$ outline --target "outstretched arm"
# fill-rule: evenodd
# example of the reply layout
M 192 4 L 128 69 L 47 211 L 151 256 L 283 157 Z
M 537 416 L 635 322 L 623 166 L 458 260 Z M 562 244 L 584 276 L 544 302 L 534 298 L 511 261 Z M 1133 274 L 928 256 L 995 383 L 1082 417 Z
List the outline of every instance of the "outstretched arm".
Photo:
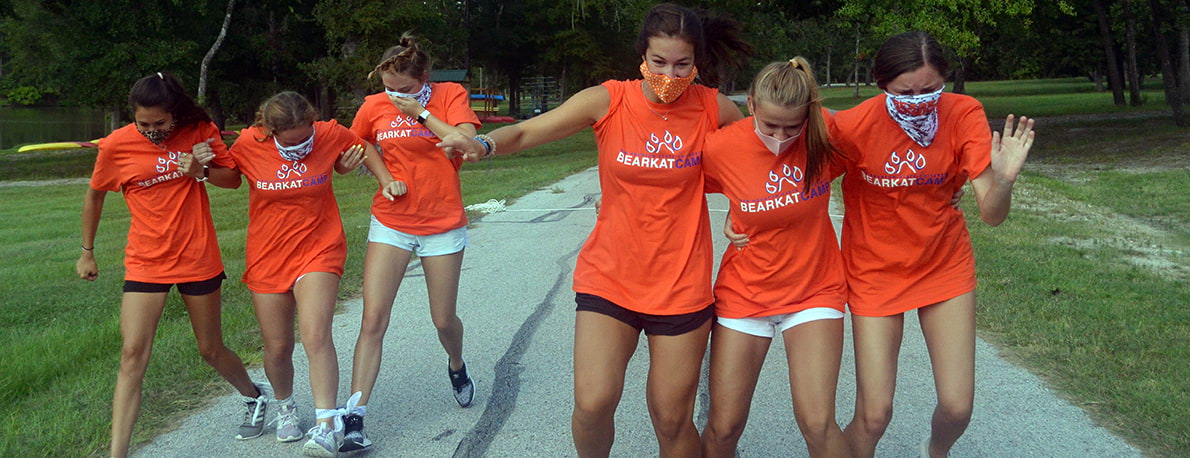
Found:
M 997 226 L 1006 219 L 1011 206 L 1011 197 L 1012 189 L 1034 140 L 1034 120 L 1023 116 L 1014 124 L 1014 116 L 1010 114 L 1006 119 L 1003 134 L 994 131 L 991 146 L 991 164 L 978 176 L 971 180 L 973 189 L 980 211 L 981 219 L 991 226 Z
M 499 128 L 488 134 L 495 144 L 486 146 L 474 139 L 457 133 L 449 135 L 437 145 L 443 148 L 453 148 L 454 154 L 462 154 L 465 160 L 474 161 L 482 158 L 491 147 L 495 154 L 505 154 L 519 151 L 564 138 L 592 125 L 606 114 L 610 105 L 610 95 L 604 86 L 595 86 L 583 90 L 573 96 L 560 106 L 537 117 L 515 124 Z

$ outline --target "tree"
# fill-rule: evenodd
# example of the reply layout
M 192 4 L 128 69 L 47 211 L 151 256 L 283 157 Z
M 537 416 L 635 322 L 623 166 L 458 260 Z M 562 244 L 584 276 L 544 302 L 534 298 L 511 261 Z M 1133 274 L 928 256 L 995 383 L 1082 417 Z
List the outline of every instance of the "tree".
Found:
M 1112 92 L 1115 105 L 1120 106 L 1125 104 L 1123 88 L 1123 81 L 1119 68 L 1119 62 L 1115 50 L 1116 46 L 1111 33 L 1111 29 L 1107 12 L 1103 5 L 1102 0 L 1092 0 L 1092 4 L 1096 13 L 1100 33 L 1104 49 L 1104 55 L 1106 59 L 1106 66 L 1109 83 Z
M 1190 126 L 1190 120 L 1187 116 L 1184 107 L 1187 100 L 1184 93 L 1187 89 L 1187 79 L 1190 75 L 1179 75 L 1178 66 L 1171 54 L 1168 35 L 1175 30 L 1172 24 L 1165 22 L 1168 12 L 1160 0 L 1150 0 L 1149 3 L 1153 24 L 1154 41 L 1160 61 L 1167 104 L 1170 108 L 1176 125 L 1183 127 Z M 1180 8 L 1176 8 L 1183 13 L 1175 17 L 1175 19 L 1185 19 L 1185 12 Z M 1183 42 L 1187 40 L 1179 40 Z
M 222 44 L 227 34 L 236 0 L 229 0 L 223 22 L 218 35 L 214 43 L 203 58 L 200 67 L 200 74 L 196 100 L 201 105 L 205 104 L 205 98 L 207 82 L 208 69 L 212 59 Z
M 885 37 L 910 30 L 922 30 L 932 35 L 957 55 L 959 64 L 955 72 L 954 92 L 962 93 L 965 89 L 966 74 L 976 58 L 981 45 L 980 34 L 986 34 L 1004 18 L 1028 22 L 1034 7 L 1034 0 L 843 0 L 837 15 L 845 21 L 858 22 L 865 18 L 872 18 L 872 23 L 868 32 L 881 37 Z

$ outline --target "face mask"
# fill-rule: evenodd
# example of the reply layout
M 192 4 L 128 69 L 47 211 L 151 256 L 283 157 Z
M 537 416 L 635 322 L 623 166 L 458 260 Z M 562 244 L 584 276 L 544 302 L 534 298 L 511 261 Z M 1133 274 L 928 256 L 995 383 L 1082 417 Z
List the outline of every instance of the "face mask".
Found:
M 928 147 L 933 141 L 937 131 L 938 123 L 937 105 L 945 86 L 936 91 L 928 94 L 910 95 L 895 95 L 886 92 L 886 108 L 891 118 L 899 124 L 903 131 L 921 146 Z
M 784 151 L 799 138 L 804 130 L 804 123 L 801 130 L 795 135 L 779 141 L 776 137 L 762 133 L 755 118 L 753 118 L 755 131 L 757 135 L 764 144 L 773 154 L 778 155 Z
M 663 103 L 670 103 L 680 97 L 685 90 L 691 85 L 698 73 L 695 67 L 689 76 L 682 78 L 672 78 L 668 76 L 652 73 L 648 68 L 647 63 L 642 62 L 640 69 L 642 76 L 652 90 Z
M 427 105 L 431 96 L 431 88 L 428 83 L 424 83 L 420 91 L 416 93 L 404 93 L 385 89 L 386 94 L 391 98 L 414 98 L 424 107 Z
M 282 146 L 274 135 L 274 141 L 277 149 L 282 158 L 288 161 L 300 161 L 309 154 L 312 150 L 314 139 L 314 132 L 312 132 L 311 136 L 306 140 L 300 144 L 293 146 Z
M 172 134 L 175 125 L 172 123 L 166 130 L 143 130 L 139 131 L 144 137 L 153 143 L 159 145 Z

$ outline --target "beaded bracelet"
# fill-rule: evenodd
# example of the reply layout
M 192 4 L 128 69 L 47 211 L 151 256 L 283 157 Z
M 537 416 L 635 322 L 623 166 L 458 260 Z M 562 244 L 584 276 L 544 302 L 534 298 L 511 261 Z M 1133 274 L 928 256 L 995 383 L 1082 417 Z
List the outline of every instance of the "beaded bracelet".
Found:
M 485 159 L 490 157 L 496 154 L 497 146 L 495 140 L 491 137 L 487 135 L 483 134 L 477 134 L 474 138 L 485 146 L 486 152 L 483 157 Z

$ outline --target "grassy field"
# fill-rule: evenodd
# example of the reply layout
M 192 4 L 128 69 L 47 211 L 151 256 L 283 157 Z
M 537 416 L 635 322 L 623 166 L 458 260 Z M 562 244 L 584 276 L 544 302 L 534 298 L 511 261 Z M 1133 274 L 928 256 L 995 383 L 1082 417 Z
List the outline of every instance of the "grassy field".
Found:
M 1190 384 L 1190 321 L 1187 292 L 1190 204 L 1185 197 L 1190 164 L 1186 131 L 1174 128 L 1164 115 L 1122 120 L 1112 116 L 1070 117 L 1079 114 L 1126 113 L 1164 109 L 1158 82 L 1149 81 L 1148 104 L 1140 109 L 1112 107 L 1110 94 L 1092 92 L 1091 84 L 1082 79 L 970 83 L 968 91 L 984 102 L 993 121 L 1009 113 L 1064 118 L 1039 121 L 1039 140 L 1017 189 L 1014 214 L 1001 228 L 989 228 L 978 220 L 972 199 L 967 199 L 980 276 L 979 330 L 1012 358 L 1030 368 L 1104 424 L 1154 456 L 1190 456 Z M 128 211 L 118 195 L 109 195 L 96 245 L 101 277 L 94 284 L 77 280 L 72 269 L 78 254 L 79 213 L 94 150 L 24 157 L 0 150 L 1 235 L 8 242 L 0 246 L 0 298 L 0 332 L 6 358 L 0 361 L 0 398 L 14 414 L 1 420 L 0 456 L 95 455 L 106 453 L 111 392 L 119 354 L 118 309 Z M 210 396 L 231 391 L 197 356 L 184 309 L 175 294 L 165 312 L 146 379 L 146 405 L 133 440 L 142 442 L 177 423 L 178 414 L 205 405 Z M 463 166 L 464 203 L 515 198 L 594 164 L 592 135 L 584 133 L 545 148 Z M 259 364 L 260 346 L 248 294 L 238 281 L 243 268 L 247 191 L 210 188 L 214 217 L 229 278 L 224 291 L 224 323 L 228 344 L 251 364 Z M 375 183 L 368 177 L 336 176 L 335 182 L 350 248 L 341 298 L 358 295 L 370 198 Z M 827 90 L 828 106 L 839 109 L 858 104 L 847 87 Z M 6 180 L 76 178 L 61 185 L 4 186 Z

